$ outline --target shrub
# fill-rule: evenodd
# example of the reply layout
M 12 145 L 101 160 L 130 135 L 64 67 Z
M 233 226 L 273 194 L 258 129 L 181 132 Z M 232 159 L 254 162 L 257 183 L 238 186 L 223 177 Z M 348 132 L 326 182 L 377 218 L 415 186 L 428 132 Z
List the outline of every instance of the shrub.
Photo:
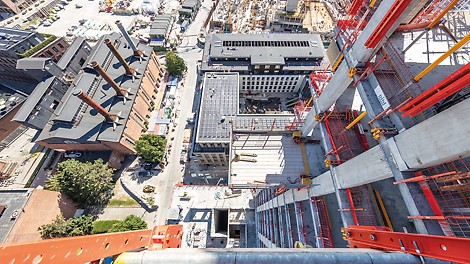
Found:
M 113 226 L 122 221 L 116 220 L 98 220 L 94 222 L 93 221 L 93 225 L 92 234 L 96 234 L 107 233 Z

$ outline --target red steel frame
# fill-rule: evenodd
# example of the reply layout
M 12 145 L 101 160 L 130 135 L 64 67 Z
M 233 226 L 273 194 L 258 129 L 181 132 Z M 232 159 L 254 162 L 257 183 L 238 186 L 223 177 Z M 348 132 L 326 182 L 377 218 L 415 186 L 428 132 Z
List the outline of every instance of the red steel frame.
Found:
M 344 238 L 348 240 L 351 248 L 370 248 L 382 250 L 388 250 L 404 252 L 411 254 L 438 259 L 449 261 L 456 263 L 469 263 L 469 257 L 468 250 L 470 247 L 470 239 L 427 235 L 396 232 L 391 232 L 387 227 L 365 226 L 350 226 L 343 229 Z
M 385 37 L 387 33 L 396 22 L 401 15 L 409 4 L 410 4 L 412 0 L 396 0 L 392 6 L 382 19 L 377 27 L 365 43 L 365 46 L 369 48 L 375 48 L 381 40 Z
M 328 213 L 324 199 L 321 197 L 314 197 L 311 201 L 313 204 L 315 208 L 318 213 L 319 219 L 319 237 L 316 237 L 321 240 L 322 246 L 322 248 L 334 248 L 334 246 Z
M 19 243 L 2 245 L 0 251 L 1 259 L 2 263 L 13 263 L 26 262 L 46 264 L 61 263 L 80 263 L 80 264 L 110 256 L 116 255 L 126 251 L 135 250 L 141 248 L 146 247 L 150 250 L 156 250 L 168 248 L 176 248 L 181 247 L 182 229 L 182 225 L 168 225 L 166 226 L 157 226 L 153 229 L 105 234 L 53 239 L 46 240 L 28 243 Z
M 423 90 L 419 83 L 413 81 L 414 76 L 413 75 L 404 61 L 404 58 L 390 42 L 386 42 L 383 47 L 378 50 L 375 58 L 375 62 L 371 62 L 372 65 L 376 65 L 385 57 L 387 58 L 375 68 L 374 73 L 387 100 L 390 105 L 388 109 L 381 113 L 382 118 L 402 107 L 415 97 L 423 93 Z M 401 121 L 406 128 L 409 128 L 435 114 L 435 110 L 429 109 L 424 112 L 412 118 L 408 117 L 402 118 Z
M 351 196 L 353 205 L 355 205 L 350 208 L 355 211 L 354 212 L 357 218 L 357 225 L 366 226 L 373 226 L 379 224 L 371 201 L 371 195 L 367 185 L 362 185 L 350 189 Z
M 403 117 L 408 115 L 412 117 L 418 114 L 431 107 L 440 101 L 456 93 L 470 84 L 470 63 L 468 63 L 447 77 L 442 80 L 425 92 L 416 97 L 406 104 L 399 109 L 403 113 Z
M 395 184 L 411 183 L 418 182 L 434 214 L 433 216 L 411 216 L 408 218 L 417 218 L 430 221 L 438 221 L 445 234 L 449 236 L 453 236 L 470 238 L 470 171 L 466 161 L 462 159 L 453 161 L 419 171 L 415 175 L 416 177 L 397 182 Z

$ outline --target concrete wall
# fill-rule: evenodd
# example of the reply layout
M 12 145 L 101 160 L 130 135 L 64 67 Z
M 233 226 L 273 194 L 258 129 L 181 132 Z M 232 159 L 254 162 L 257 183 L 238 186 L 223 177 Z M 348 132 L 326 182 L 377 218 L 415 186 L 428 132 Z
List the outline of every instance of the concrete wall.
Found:
M 470 134 L 470 99 L 467 99 L 462 102 L 444 111 L 405 131 L 394 137 L 399 152 L 403 160 L 409 168 L 418 169 L 436 165 L 462 157 L 470 157 L 470 142 L 469 138 Z
M 338 166 L 336 168 L 339 180 L 338 184 L 340 189 L 344 189 L 362 185 L 368 183 L 374 182 L 393 177 L 392 173 L 388 164 L 385 159 L 384 154 L 380 146 L 375 146 L 369 150 Z

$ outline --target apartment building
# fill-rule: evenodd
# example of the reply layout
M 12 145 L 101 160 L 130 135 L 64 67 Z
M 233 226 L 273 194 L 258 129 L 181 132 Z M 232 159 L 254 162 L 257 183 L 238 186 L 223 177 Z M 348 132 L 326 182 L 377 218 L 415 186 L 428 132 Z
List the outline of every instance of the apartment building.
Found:
M 307 88 L 308 84 L 306 76 L 313 70 L 321 67 L 320 63 L 325 55 L 322 41 L 320 36 L 315 34 L 296 34 L 294 39 L 291 34 L 212 34 L 207 36 L 204 51 L 201 69 L 202 72 L 218 72 L 222 71 L 238 72 L 243 93 L 257 93 L 266 91 L 277 92 L 289 91 L 297 92 Z

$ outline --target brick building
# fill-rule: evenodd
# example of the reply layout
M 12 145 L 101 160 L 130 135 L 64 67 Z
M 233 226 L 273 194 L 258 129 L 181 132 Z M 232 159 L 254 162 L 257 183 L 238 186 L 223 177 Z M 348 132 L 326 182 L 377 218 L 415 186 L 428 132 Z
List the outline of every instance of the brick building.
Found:
M 82 150 L 94 151 L 111 150 L 123 154 L 134 154 L 134 145 L 142 133 L 146 132 L 153 104 L 164 74 L 156 56 L 150 47 L 142 44 L 136 45 L 123 29 L 123 34 L 114 33 L 103 37 L 99 40 L 84 64 L 84 68 L 77 75 L 60 103 L 38 137 L 36 142 L 46 147 L 61 151 Z

